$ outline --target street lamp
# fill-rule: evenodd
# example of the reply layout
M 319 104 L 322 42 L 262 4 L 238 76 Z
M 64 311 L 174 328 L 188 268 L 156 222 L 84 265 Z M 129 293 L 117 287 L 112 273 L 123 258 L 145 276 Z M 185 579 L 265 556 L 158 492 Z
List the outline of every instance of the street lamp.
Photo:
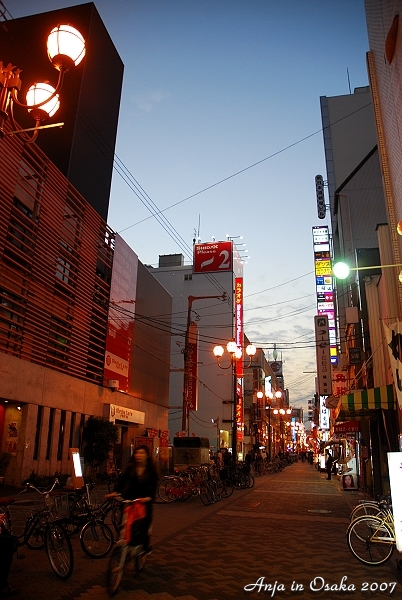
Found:
M 287 413 L 289 416 L 292 412 L 293 411 L 289 408 L 285 410 L 284 408 L 279 408 L 281 409 L 274 409 L 274 414 L 277 415 L 279 414 L 280 422 L 280 432 L 282 453 L 284 453 L 284 432 L 283 421 L 284 417 Z
M 367 270 L 388 268 L 395 267 L 401 267 L 402 263 L 382 265 L 367 266 L 361 267 L 350 267 L 345 263 L 339 262 L 334 264 L 332 269 L 334 276 L 338 279 L 342 280 L 346 279 L 349 275 L 351 271 L 358 271 Z M 400 271 L 398 278 L 402 284 L 402 271 Z
M 223 369 L 227 369 L 232 368 L 233 374 L 233 412 L 232 435 L 232 456 L 233 464 L 236 464 L 237 458 L 237 410 L 237 365 L 242 359 L 243 351 L 242 353 L 242 348 L 238 347 L 235 341 L 231 341 L 227 344 L 226 349 L 230 356 L 230 364 L 226 367 L 221 365 L 220 360 L 224 354 L 225 351 L 223 347 L 219 345 L 214 347 L 213 352 L 214 356 L 217 358 L 218 366 Z M 243 365 L 244 368 L 249 368 L 252 363 L 252 358 L 256 353 L 256 348 L 253 344 L 249 344 L 246 348 L 246 353 L 249 358 L 249 365 Z
M 26 104 L 18 100 L 18 94 L 21 89 L 20 69 L 10 63 L 6 67 L 0 60 L 0 140 L 7 135 L 19 134 L 26 143 L 30 143 L 36 140 L 38 134 L 38 130 L 49 127 L 62 126 L 63 123 L 42 126 L 41 123 L 47 118 L 53 116 L 58 109 L 60 104 L 58 95 L 62 86 L 65 72 L 79 64 L 85 55 L 85 41 L 79 31 L 68 25 L 58 25 L 49 34 L 47 44 L 48 57 L 52 64 L 59 72 L 58 82 L 55 88 L 47 83 L 35 83 L 29 89 L 26 96 Z M 35 127 L 27 129 L 21 129 L 14 119 L 14 104 L 27 109 L 35 121 Z M 3 126 L 8 117 L 14 130 L 6 133 Z M 31 137 L 25 135 L 26 131 L 34 131 Z

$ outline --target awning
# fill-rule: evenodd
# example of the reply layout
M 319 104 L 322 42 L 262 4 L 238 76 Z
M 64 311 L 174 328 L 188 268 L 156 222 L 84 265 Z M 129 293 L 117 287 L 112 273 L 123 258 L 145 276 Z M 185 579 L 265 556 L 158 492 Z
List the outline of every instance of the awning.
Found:
M 364 390 L 358 390 L 340 397 L 338 405 L 334 413 L 338 413 L 336 417 L 336 421 L 344 421 L 369 415 L 370 411 L 378 409 L 391 410 L 396 408 L 396 403 L 393 384 Z

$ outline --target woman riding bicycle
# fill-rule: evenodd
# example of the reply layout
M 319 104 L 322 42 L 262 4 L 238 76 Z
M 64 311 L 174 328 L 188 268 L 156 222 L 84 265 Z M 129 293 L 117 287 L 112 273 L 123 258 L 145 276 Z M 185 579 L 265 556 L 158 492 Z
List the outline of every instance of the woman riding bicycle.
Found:
M 141 445 L 135 449 L 132 459 L 124 472 L 119 478 L 115 486 L 115 494 L 120 493 L 123 498 L 127 500 L 132 500 L 136 499 L 145 504 L 146 514 L 144 526 L 146 532 L 144 543 L 144 551 L 149 554 L 152 550 L 149 544 L 149 530 L 152 522 L 153 504 L 157 487 L 157 473 L 149 449 L 146 445 Z

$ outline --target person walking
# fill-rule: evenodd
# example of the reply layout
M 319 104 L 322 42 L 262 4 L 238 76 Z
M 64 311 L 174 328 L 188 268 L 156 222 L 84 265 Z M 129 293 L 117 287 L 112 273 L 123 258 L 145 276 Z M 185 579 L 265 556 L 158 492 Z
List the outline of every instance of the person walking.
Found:
M 333 462 L 333 458 L 330 452 L 327 449 L 326 454 L 326 461 L 325 463 L 327 475 L 327 480 L 331 480 L 332 466 Z

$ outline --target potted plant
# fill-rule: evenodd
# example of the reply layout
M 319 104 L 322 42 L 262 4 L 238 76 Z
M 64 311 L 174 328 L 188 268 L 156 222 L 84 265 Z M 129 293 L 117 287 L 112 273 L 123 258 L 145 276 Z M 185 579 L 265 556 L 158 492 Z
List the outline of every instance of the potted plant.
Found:
M 11 454 L 7 452 L 1 452 L 0 455 L 0 485 L 3 483 L 4 477 L 8 466 L 11 460 Z

